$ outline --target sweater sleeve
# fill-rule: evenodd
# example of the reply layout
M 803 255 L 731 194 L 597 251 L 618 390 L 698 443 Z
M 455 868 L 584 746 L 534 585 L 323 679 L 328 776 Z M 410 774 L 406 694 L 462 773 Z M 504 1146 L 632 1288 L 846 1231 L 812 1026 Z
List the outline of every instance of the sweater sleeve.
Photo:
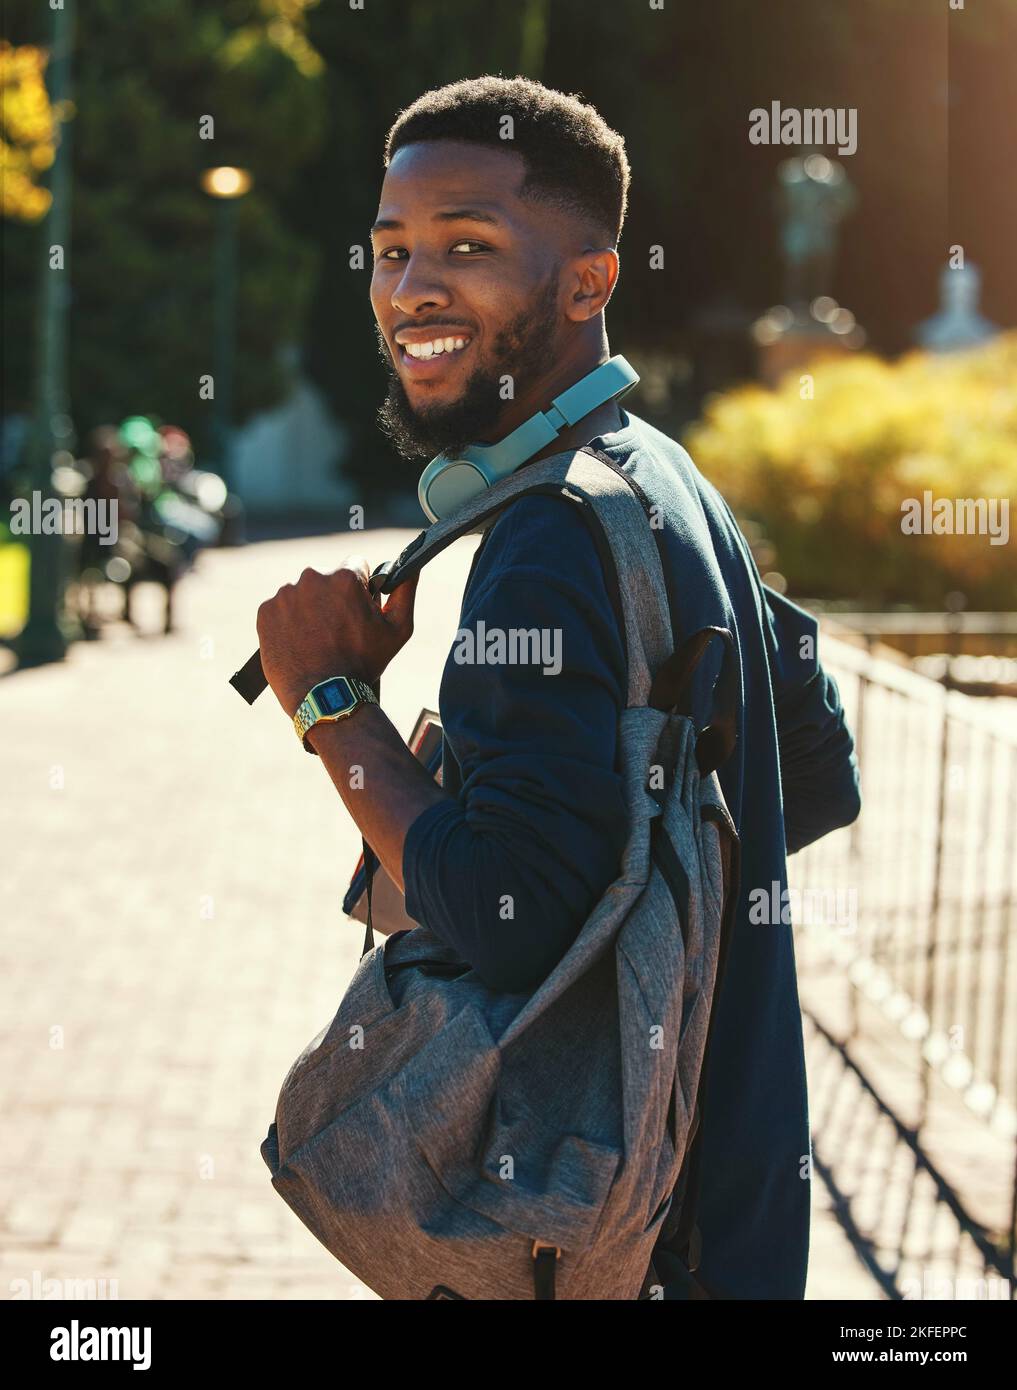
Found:
M 861 806 L 857 760 L 835 680 L 824 670 L 817 658 L 818 625 L 814 616 L 765 586 L 767 632 L 778 738 L 787 853 L 793 853 L 835 829 L 849 824 L 857 818 Z
M 408 829 L 403 854 L 406 911 L 459 953 L 490 987 L 510 993 L 535 988 L 567 951 L 596 903 L 619 873 L 627 832 L 621 776 L 616 767 L 618 718 L 625 701 L 625 656 L 596 546 L 576 503 L 557 497 L 539 496 L 518 500 L 494 526 L 468 586 L 455 643 L 444 670 L 440 700 L 444 732 L 463 773 L 458 799 L 428 808 Z M 528 647 L 516 637 L 512 633 L 528 633 Z

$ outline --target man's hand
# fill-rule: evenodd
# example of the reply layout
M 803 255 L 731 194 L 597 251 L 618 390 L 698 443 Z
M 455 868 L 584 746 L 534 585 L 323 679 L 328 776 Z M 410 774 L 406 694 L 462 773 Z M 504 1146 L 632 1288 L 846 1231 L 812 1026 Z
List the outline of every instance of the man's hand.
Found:
M 385 607 L 369 590 L 370 568 L 365 558 L 356 554 L 346 558 L 340 568 L 328 576 L 306 568 L 296 584 L 287 584 L 259 607 L 256 621 L 264 675 L 288 715 L 292 718 L 311 686 L 335 675 L 353 675 L 373 684 L 412 634 L 414 598 L 419 574 L 401 584 L 389 597 Z
M 286 586 L 259 608 L 257 622 L 262 665 L 267 679 L 288 716 L 292 717 L 310 688 L 329 676 L 354 675 L 373 684 L 411 635 L 417 575 L 400 585 L 388 598 L 386 607 L 369 590 L 370 568 L 363 556 L 350 556 L 335 573 L 326 576 L 307 568 L 296 584 Z M 410 751 L 398 731 L 378 705 L 367 704 L 350 719 L 316 724 L 307 736 L 355 823 L 400 891 L 404 891 L 402 864 L 406 833 L 414 820 L 432 805 L 450 799 Z M 364 774 L 355 784 L 349 774 L 354 763 Z

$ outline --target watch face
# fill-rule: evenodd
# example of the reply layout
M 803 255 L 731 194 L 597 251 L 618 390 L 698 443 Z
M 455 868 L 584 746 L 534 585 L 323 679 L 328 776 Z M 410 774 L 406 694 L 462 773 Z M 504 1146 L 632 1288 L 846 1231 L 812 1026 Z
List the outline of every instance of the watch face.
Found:
M 315 697 L 324 714 L 335 714 L 351 707 L 357 702 L 348 684 L 344 678 L 335 678 L 319 686 L 315 692 Z

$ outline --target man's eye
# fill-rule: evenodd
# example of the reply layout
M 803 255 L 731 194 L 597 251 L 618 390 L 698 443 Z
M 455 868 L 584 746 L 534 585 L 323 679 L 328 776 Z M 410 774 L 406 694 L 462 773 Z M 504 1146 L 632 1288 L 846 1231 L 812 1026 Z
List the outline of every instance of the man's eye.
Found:
M 449 251 L 467 255 L 471 255 L 491 249 L 484 243 L 472 240 L 463 240 L 452 244 Z M 376 260 L 396 260 L 405 258 L 408 254 L 406 247 L 389 247 L 377 253 Z

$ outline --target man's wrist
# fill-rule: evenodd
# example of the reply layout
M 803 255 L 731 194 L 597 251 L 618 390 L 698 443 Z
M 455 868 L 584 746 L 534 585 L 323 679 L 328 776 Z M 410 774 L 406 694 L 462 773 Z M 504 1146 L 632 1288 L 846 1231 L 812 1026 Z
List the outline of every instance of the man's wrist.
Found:
M 306 744 L 320 757 L 323 749 L 335 744 L 337 740 L 348 736 L 350 729 L 355 727 L 360 720 L 373 717 L 367 713 L 372 709 L 380 711 L 381 705 L 370 703 L 364 703 L 354 708 L 348 716 L 340 720 L 322 721 L 312 725 L 305 736 Z

